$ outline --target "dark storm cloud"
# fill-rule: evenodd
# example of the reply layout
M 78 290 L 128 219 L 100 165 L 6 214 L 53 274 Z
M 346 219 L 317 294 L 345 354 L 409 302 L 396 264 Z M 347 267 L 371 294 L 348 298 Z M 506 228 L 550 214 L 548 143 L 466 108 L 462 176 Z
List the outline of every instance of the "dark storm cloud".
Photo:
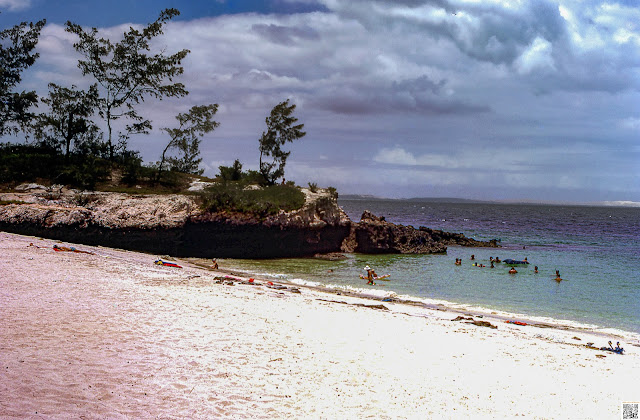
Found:
M 307 26 L 301 27 L 294 27 L 271 24 L 254 24 L 251 28 L 254 32 L 274 43 L 285 45 L 293 45 L 299 40 L 319 40 L 319 35 L 317 31 Z
M 491 111 L 488 106 L 472 104 L 445 97 L 441 93 L 447 83 L 444 79 L 434 83 L 426 74 L 416 78 L 399 81 L 394 81 L 386 87 L 360 84 L 343 87 L 332 91 L 316 100 L 311 99 L 312 104 L 335 113 L 350 114 L 407 113 L 426 114 L 467 114 Z
M 343 13 L 350 18 L 359 20 L 371 31 L 417 30 L 427 37 L 448 39 L 455 44 L 460 51 L 477 60 L 495 63 L 512 63 L 519 55 L 537 36 L 553 42 L 566 36 L 565 25 L 556 3 L 540 0 L 526 2 L 526 8 L 514 10 L 487 3 L 455 5 L 445 1 L 416 0 L 412 1 L 374 1 L 381 11 L 376 14 L 371 7 L 371 2 L 355 0 L 337 8 L 338 13 Z M 446 11 L 431 18 L 424 16 L 429 12 Z M 407 6 L 405 13 L 397 13 L 399 6 Z
M 208 176 L 215 176 L 218 165 L 229 165 L 238 157 L 251 170 L 259 159 L 256 139 L 264 129 L 264 118 L 275 104 L 288 98 L 299 107 L 295 110 L 309 135 L 293 151 L 287 179 L 336 186 L 355 192 L 392 196 L 420 195 L 425 187 L 471 193 L 483 191 L 490 199 L 494 190 L 515 197 L 535 190 L 559 197 L 566 191 L 579 191 L 591 201 L 607 190 L 609 199 L 640 201 L 639 153 L 640 123 L 640 9 L 637 2 L 613 0 L 274 0 L 256 10 L 171 22 L 155 46 L 166 51 L 190 50 L 181 79 L 192 94 L 180 101 L 149 102 L 143 112 L 160 125 L 193 104 L 218 103 L 220 127 L 202 143 Z M 72 38 L 62 26 L 47 24 L 38 47 L 41 57 L 26 78 L 25 88 L 46 92 L 47 81 L 70 85 L 80 78 Z M 145 159 L 157 159 L 157 149 L 149 140 L 147 149 L 141 148 Z M 124 28 L 115 26 L 100 31 L 110 37 L 120 37 Z M 376 166 L 375 178 L 370 175 L 372 161 Z M 269 11 L 282 3 L 279 13 Z

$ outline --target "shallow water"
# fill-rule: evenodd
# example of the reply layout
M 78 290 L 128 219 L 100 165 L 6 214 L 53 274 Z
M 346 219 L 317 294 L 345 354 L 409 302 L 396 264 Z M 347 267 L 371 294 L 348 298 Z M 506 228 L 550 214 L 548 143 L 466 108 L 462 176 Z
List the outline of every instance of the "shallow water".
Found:
M 242 260 L 224 260 L 225 266 L 293 281 L 310 282 L 326 286 L 363 290 L 382 296 L 392 293 L 417 299 L 426 299 L 516 313 L 533 317 L 548 317 L 595 326 L 640 332 L 640 279 L 636 267 L 640 250 L 640 209 L 632 208 L 524 205 L 416 202 L 407 200 L 340 200 L 340 204 L 352 220 L 359 220 L 361 213 L 366 209 L 395 223 L 459 232 L 479 240 L 500 239 L 502 248 L 473 248 L 449 247 L 447 255 L 349 255 L 346 260 L 333 262 L 313 259 Z M 520 260 L 527 257 L 531 264 L 517 268 L 518 274 L 509 274 L 506 266 L 499 263 L 494 269 L 488 268 L 490 256 Z M 379 274 L 391 274 L 390 281 L 379 281 L 377 286 L 368 286 L 359 277 L 365 265 L 370 265 Z M 556 269 L 560 271 L 563 282 L 554 281 Z M 463 258 L 462 266 L 454 266 L 455 258 Z M 485 264 L 485 268 L 473 267 L 474 262 Z M 534 273 L 534 265 L 539 266 L 539 273 Z M 470 261 L 471 254 L 475 254 L 476 260 Z

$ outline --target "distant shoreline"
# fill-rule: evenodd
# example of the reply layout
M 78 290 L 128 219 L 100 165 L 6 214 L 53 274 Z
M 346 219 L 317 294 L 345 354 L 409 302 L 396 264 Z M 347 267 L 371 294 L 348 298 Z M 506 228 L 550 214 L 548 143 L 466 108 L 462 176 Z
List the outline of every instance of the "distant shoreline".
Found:
M 577 202 L 546 201 L 526 200 L 483 200 L 449 197 L 423 197 L 401 198 L 391 198 L 368 195 L 348 194 L 343 194 L 339 196 L 339 200 L 354 200 L 365 201 L 369 200 L 390 201 L 404 201 L 420 203 L 434 203 L 475 204 L 518 205 L 538 205 L 561 206 L 596 207 L 640 208 L 640 202 L 628 201 Z

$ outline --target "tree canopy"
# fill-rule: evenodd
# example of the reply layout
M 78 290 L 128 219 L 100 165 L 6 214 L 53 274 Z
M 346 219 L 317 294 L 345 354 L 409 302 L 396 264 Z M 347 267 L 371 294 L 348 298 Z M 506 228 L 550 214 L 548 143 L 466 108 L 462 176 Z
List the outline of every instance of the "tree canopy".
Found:
M 0 136 L 7 134 L 15 134 L 24 129 L 31 121 L 34 115 L 28 111 L 37 101 L 36 91 L 24 92 L 14 92 L 15 87 L 22 81 L 21 73 L 26 69 L 34 64 L 39 54 L 34 52 L 41 30 L 45 24 L 45 19 L 34 24 L 23 22 L 10 28 L 0 31 Z
M 273 108 L 269 117 L 266 118 L 267 131 L 263 132 L 259 141 L 260 159 L 260 171 L 267 183 L 273 185 L 277 179 L 284 175 L 284 168 L 290 153 L 283 151 L 281 147 L 288 142 L 292 142 L 305 136 L 307 134 L 302 131 L 304 124 L 293 125 L 299 120 L 292 115 L 296 107 L 296 104 L 289 104 L 289 99 L 280 103 Z M 271 161 L 266 160 L 271 156 Z
M 131 27 L 123 36 L 122 40 L 115 43 L 100 37 L 96 28 L 86 31 L 80 26 L 68 21 L 65 30 L 78 36 L 79 40 L 73 47 L 85 58 L 77 63 L 83 74 L 93 76 L 98 83 L 101 96 L 98 104 L 99 114 L 107 124 L 107 142 L 111 160 L 114 155 L 113 129 L 112 122 L 124 117 L 130 121 L 121 137 L 126 139 L 129 133 L 146 132 L 151 129 L 151 122 L 138 113 L 136 105 L 150 97 L 157 99 L 186 96 L 188 92 L 182 83 L 173 82 L 173 78 L 183 73 L 182 61 L 189 52 L 188 48 L 167 56 L 162 52 L 151 54 L 150 41 L 163 33 L 163 26 L 180 12 L 175 9 L 167 9 L 161 12 L 158 19 L 141 30 Z
M 163 151 L 158 167 L 158 174 L 162 172 L 165 163 L 169 163 L 171 169 L 185 173 L 202 174 L 203 170 L 198 169 L 202 160 L 199 156 L 200 152 L 199 147 L 201 141 L 201 137 L 217 128 L 220 124 L 212 119 L 218 108 L 218 104 L 209 104 L 211 105 L 194 106 L 186 113 L 181 113 L 176 116 L 180 126 L 176 128 L 162 128 L 169 135 L 171 139 Z M 167 156 L 167 152 L 172 149 L 179 151 L 182 156 L 176 157 L 171 157 Z
M 78 149 L 84 143 L 96 141 L 99 136 L 97 127 L 93 121 L 88 118 L 93 115 L 98 102 L 98 96 L 97 85 L 92 85 L 88 91 L 78 90 L 75 84 L 68 88 L 51 83 L 49 87 L 49 96 L 41 101 L 49 106 L 49 112 L 38 115 L 34 124 L 34 132 L 37 139 L 57 149 L 62 147 L 65 157 L 69 156 L 72 141 Z

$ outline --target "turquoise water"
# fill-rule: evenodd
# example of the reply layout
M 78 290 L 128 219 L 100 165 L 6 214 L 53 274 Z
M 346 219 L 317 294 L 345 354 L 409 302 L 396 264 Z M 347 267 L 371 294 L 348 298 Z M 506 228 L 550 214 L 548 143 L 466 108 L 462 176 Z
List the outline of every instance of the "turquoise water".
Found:
M 432 300 L 502 311 L 534 317 L 546 317 L 594 326 L 640 332 L 640 276 L 637 271 L 640 254 L 640 209 L 634 208 L 448 203 L 418 202 L 406 200 L 340 200 L 340 204 L 352 220 L 357 220 L 366 208 L 392 222 L 462 233 L 479 240 L 500 239 L 502 248 L 473 248 L 449 247 L 447 255 L 349 255 L 346 260 L 332 262 L 313 259 L 241 260 L 224 260 L 225 266 L 288 280 L 363 291 L 381 296 L 392 294 L 418 299 Z M 489 269 L 490 256 L 520 260 L 527 257 L 531 264 L 517 268 L 518 274 L 510 274 L 504 263 Z M 359 277 L 365 265 L 373 267 L 378 274 L 391 274 L 390 281 L 379 281 L 377 286 L 368 286 Z M 557 269 L 564 281 L 559 283 L 554 280 Z M 454 266 L 455 258 L 463 258 L 462 266 Z M 486 264 L 485 269 L 473 266 L 474 262 Z M 534 265 L 539 266 L 539 273 L 534 273 Z M 469 259 L 474 253 L 475 261 Z

